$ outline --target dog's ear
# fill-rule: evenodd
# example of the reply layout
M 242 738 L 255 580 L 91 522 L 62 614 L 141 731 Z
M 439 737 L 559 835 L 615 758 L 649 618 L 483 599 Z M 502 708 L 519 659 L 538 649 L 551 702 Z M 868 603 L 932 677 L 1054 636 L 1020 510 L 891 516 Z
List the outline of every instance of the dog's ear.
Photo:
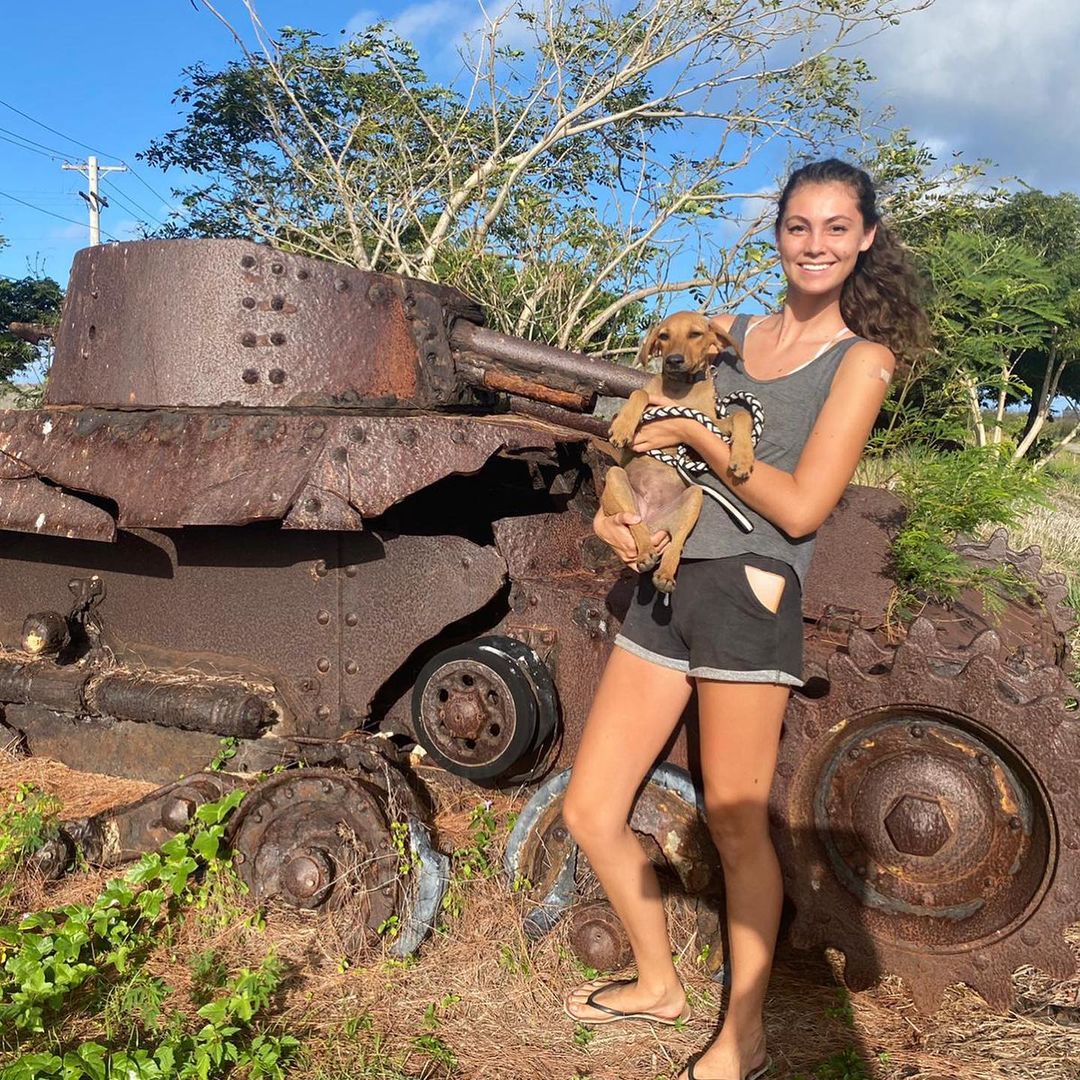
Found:
M 735 354 L 741 358 L 741 354 L 737 345 L 730 334 L 716 326 L 716 325 L 711 319 L 708 324 L 708 331 L 716 345 L 716 355 L 717 357 L 727 349 L 731 349 Z
M 659 324 L 650 329 L 643 341 L 637 357 L 636 362 L 640 367 L 647 369 L 650 357 L 657 351 L 657 340 L 659 329 Z

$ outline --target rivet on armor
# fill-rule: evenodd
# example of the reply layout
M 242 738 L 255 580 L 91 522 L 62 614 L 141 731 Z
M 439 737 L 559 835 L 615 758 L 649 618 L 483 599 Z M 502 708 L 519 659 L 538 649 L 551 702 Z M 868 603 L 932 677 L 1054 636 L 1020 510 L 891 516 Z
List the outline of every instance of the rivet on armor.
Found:
M 240 339 L 243 346 L 248 347 L 254 347 L 257 343 L 257 337 L 255 333 L 251 332 L 245 332 Z
M 345 622 L 348 627 L 355 627 L 358 623 L 358 614 L 350 612 L 345 617 Z
M 275 311 L 279 311 L 283 310 L 285 302 L 284 297 L 280 296 L 273 296 L 270 302 L 270 308 Z
M 418 440 L 418 433 L 416 428 L 408 427 L 399 433 L 399 442 L 407 446 L 415 446 Z
M 280 275 L 284 273 L 284 267 L 282 263 L 278 262 L 272 262 L 270 268 L 272 273 L 276 275 Z
M 862 750 L 858 747 L 852 747 L 848 752 L 848 757 L 853 760 L 858 759 L 861 755 Z
M 345 672 L 350 675 L 355 675 L 358 670 L 358 665 L 356 661 L 350 660 L 345 663 Z
M 298 270 L 296 275 L 298 279 L 303 281 L 308 279 L 310 275 L 309 271 L 305 269 Z
M 317 577 L 324 577 L 328 572 L 325 560 L 319 560 L 315 563 L 314 570 Z
M 985 753 L 981 753 L 978 757 L 978 761 L 980 765 L 984 766 L 988 766 L 990 764 L 991 760 L 989 755 Z
M 256 265 L 256 260 L 254 256 L 250 255 L 244 255 L 240 261 L 241 268 L 250 269 Z
M 241 377 L 244 382 L 248 384 L 253 384 L 257 382 L 259 378 L 259 375 L 257 370 L 253 368 L 247 368 L 242 371 Z
M 1020 830 L 1023 824 L 1020 818 L 1016 816 L 1012 816 L 1009 821 L 1009 828 L 1014 831 Z
M 256 305 L 256 300 L 252 297 L 244 297 L 241 302 L 243 307 L 246 309 L 254 309 Z
M 321 610 L 316 614 L 317 622 L 321 625 L 325 625 L 329 623 L 331 617 L 329 612 L 325 610 Z
M 356 576 L 358 572 L 358 566 L 354 564 L 351 564 L 345 567 L 345 572 L 346 576 L 351 578 Z
M 349 436 L 351 440 L 357 443 L 363 443 L 366 438 L 366 434 L 365 429 L 361 426 L 358 425 L 351 429 Z
M 469 569 L 472 564 L 472 558 L 467 555 L 462 557 L 461 564 L 464 569 Z
M 320 421 L 315 421 L 308 425 L 304 432 L 305 437 L 311 439 L 317 439 L 322 437 L 325 433 L 326 429 L 326 425 Z
M 316 710 L 316 717 L 321 720 L 325 720 L 329 718 L 331 710 L 327 705 L 321 705 Z
M 286 338 L 284 334 L 280 332 L 275 332 L 270 335 L 270 340 L 273 345 L 278 346 L 285 344 Z
M 321 501 L 315 497 L 310 497 L 305 500 L 304 506 L 307 511 L 313 513 L 317 513 L 321 508 Z
M 320 657 L 316 662 L 317 669 L 322 673 L 327 673 L 330 669 L 331 665 L 329 659 L 325 657 Z
M 346 462 L 348 458 L 348 450 L 344 447 L 337 447 L 331 452 L 331 457 L 333 461 L 340 464 Z
M 924 731 L 921 725 L 917 724 L 913 724 L 909 729 L 910 736 L 914 738 L 922 738 L 924 734 Z
M 461 428 L 456 428 L 451 433 L 451 441 L 456 444 L 463 444 L 466 440 L 465 432 Z
M 349 288 L 349 284 L 347 280 L 340 278 L 335 281 L 334 289 L 338 292 L 346 292 Z
M 280 385 L 286 380 L 286 373 L 283 369 L 277 368 L 271 368 L 268 374 L 268 378 L 271 383 L 275 385 Z

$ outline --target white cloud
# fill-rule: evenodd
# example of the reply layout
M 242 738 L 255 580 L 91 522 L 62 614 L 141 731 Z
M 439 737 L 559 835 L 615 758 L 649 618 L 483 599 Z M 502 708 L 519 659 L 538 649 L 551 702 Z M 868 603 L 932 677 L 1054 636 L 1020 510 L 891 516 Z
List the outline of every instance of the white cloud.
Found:
M 896 105 L 896 118 L 938 149 L 961 150 L 969 157 L 991 156 L 1003 171 L 1052 190 L 1076 185 L 1080 169 L 1080 63 L 1080 3 L 1070 0 L 939 0 L 930 9 L 905 17 L 899 26 L 872 40 L 862 49 L 877 77 L 881 100 Z

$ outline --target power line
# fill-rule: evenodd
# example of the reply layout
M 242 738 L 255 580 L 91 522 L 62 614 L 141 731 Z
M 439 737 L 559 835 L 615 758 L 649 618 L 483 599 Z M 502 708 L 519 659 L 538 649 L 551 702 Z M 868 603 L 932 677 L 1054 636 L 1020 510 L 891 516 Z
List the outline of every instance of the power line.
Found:
M 56 149 L 37 142 L 9 129 L 0 127 L 0 131 L 11 137 L 4 141 L 13 142 L 23 148 L 52 157 L 61 159 L 65 156 L 62 151 Z
M 12 105 L 8 102 L 0 99 L 0 104 L 37 125 L 67 141 L 89 150 L 93 153 L 106 157 L 112 157 L 116 160 L 121 160 L 114 155 L 108 154 L 71 137 L 50 126 Z
M 114 199 L 118 202 L 120 206 L 137 217 L 141 214 L 144 220 L 152 220 L 163 226 L 166 224 L 131 197 L 120 190 L 116 184 L 103 177 L 100 182 L 112 190 Z
M 81 227 L 86 227 L 86 223 L 75 220 L 40 207 L 0 190 L 0 196 L 8 199 L 36 211 L 58 219 L 68 223 L 77 225 Z M 105 235 L 110 239 L 119 242 L 116 237 L 106 231 Z
M 132 176 L 152 193 L 158 199 L 172 211 L 176 212 L 170 201 L 159 194 L 128 162 L 116 155 L 106 153 L 63 133 L 4 100 L 0 98 L 0 105 L 12 111 L 65 140 L 90 151 L 95 154 L 104 157 L 112 158 L 125 166 Z

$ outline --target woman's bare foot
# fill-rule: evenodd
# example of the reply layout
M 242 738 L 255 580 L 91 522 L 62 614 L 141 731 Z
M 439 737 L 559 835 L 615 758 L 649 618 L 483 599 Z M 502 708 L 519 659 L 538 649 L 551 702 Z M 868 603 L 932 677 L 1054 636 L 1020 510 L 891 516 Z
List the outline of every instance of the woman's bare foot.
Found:
M 760 1071 L 769 1064 L 763 1032 L 749 1040 L 741 1047 L 732 1043 L 721 1043 L 719 1039 L 693 1061 L 693 1080 L 744 1080 L 748 1077 L 756 1078 L 763 1075 Z M 690 1066 L 678 1075 L 678 1080 L 688 1080 L 690 1072 Z
M 571 1018 L 582 1024 L 603 1024 L 622 1019 L 639 1019 L 668 1024 L 687 1021 L 689 1014 L 685 992 L 679 983 L 657 989 L 643 986 L 636 981 L 593 980 L 571 990 L 564 1002 L 564 1009 Z M 591 995 L 595 1004 L 604 1006 L 598 1009 L 587 1002 Z

